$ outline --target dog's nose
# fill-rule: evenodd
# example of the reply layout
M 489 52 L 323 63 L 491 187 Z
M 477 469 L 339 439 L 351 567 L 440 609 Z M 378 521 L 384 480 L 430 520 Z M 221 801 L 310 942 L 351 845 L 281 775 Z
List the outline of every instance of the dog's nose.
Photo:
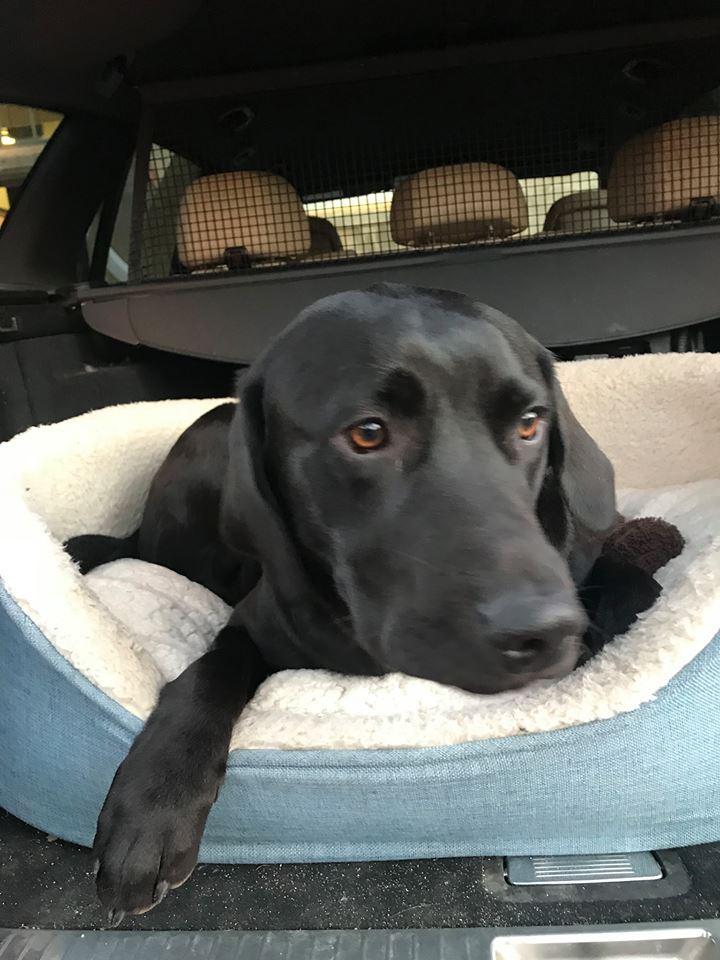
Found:
M 561 592 L 549 596 L 521 590 L 503 595 L 488 603 L 480 605 L 478 612 L 484 627 L 488 630 L 491 642 L 500 653 L 506 669 L 511 672 L 525 672 L 538 671 L 559 660 L 567 659 L 569 641 L 580 636 L 585 629 L 586 619 L 575 597 L 571 593 Z

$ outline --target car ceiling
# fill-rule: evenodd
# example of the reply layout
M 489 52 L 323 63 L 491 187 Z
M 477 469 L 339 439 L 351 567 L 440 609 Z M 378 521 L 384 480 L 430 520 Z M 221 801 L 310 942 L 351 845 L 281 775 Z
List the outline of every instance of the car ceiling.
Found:
M 150 83 L 346 61 L 472 45 L 488 45 L 621 27 L 642 28 L 665 22 L 717 16 L 717 4 L 709 0 L 655 0 L 610 0 L 604 3 L 579 3 L 575 0 L 508 0 L 501 4 L 487 0 L 457 0 L 423 4 L 406 0 L 368 0 L 351 6 L 328 0 L 316 0 L 311 4 L 266 0 L 260 4 L 245 4 L 232 0 L 153 0 L 145 4 L 119 3 L 113 0 L 3 0 L 3 30 L 6 41 L 0 66 L 0 98 L 65 109 L 74 106 L 109 112 L 116 90 Z

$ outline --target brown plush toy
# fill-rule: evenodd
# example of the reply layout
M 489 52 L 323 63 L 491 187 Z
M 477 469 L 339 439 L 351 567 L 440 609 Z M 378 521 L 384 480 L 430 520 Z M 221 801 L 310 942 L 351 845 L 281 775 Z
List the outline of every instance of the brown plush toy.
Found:
M 672 524 L 660 518 L 644 517 L 622 521 L 609 536 L 603 547 L 602 554 L 610 559 L 629 563 L 652 575 L 672 559 L 682 552 L 685 542 L 678 529 Z

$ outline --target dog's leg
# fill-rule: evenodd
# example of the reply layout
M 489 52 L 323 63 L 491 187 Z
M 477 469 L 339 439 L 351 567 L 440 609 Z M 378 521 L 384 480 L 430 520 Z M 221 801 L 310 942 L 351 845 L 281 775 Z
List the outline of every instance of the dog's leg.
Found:
M 125 913 L 143 913 L 158 904 L 168 890 L 183 883 L 194 869 L 206 819 L 223 780 L 233 724 L 268 671 L 244 627 L 229 625 L 222 630 L 210 651 L 163 688 L 154 711 L 115 776 L 99 818 L 94 847 L 97 864 L 97 889 L 100 900 L 109 912 L 109 923 L 118 925 Z
M 119 538 L 95 534 L 84 534 L 69 539 L 64 545 L 66 550 L 79 567 L 81 573 L 85 574 L 101 565 L 118 559 L 133 558 L 137 556 L 138 541 L 138 531 L 125 538 Z

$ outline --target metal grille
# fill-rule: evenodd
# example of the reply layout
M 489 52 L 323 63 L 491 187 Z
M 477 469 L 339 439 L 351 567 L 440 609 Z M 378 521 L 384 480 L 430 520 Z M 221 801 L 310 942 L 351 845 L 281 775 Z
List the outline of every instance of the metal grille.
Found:
M 686 227 L 720 220 L 720 119 L 716 116 L 681 118 L 612 143 L 603 125 L 580 125 L 560 131 L 536 130 L 489 135 L 480 130 L 440 142 L 421 144 L 406 136 L 373 144 L 294 143 L 288 147 L 256 150 L 248 136 L 224 130 L 221 135 L 192 134 L 193 122 L 148 147 L 145 193 L 134 221 L 130 279 L 137 281 L 330 266 L 347 261 L 460 251 L 497 244 L 543 244 L 611 233 Z

